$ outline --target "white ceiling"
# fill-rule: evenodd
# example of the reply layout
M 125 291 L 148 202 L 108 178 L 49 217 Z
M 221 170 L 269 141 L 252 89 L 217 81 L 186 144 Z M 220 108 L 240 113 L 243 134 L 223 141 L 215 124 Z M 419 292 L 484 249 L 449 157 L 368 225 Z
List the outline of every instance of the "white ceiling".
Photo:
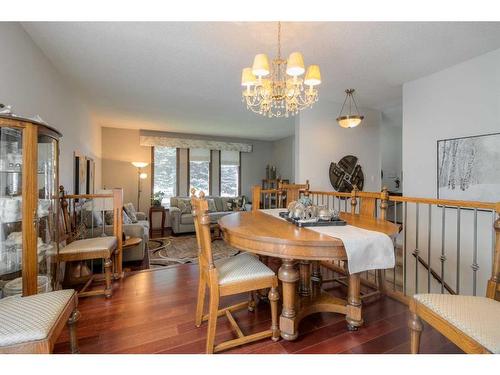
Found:
M 247 111 L 241 100 L 240 76 L 241 68 L 251 65 L 254 54 L 262 52 L 274 56 L 276 52 L 276 23 L 165 22 L 159 23 L 125 23 L 121 22 L 85 23 L 64 22 L 23 23 L 24 28 L 61 73 L 81 92 L 96 119 L 104 126 L 162 130 L 274 140 L 293 134 L 293 120 L 265 119 Z M 320 100 L 343 101 L 345 88 L 352 87 L 357 88 L 357 98 L 361 106 L 380 109 L 400 102 L 402 84 L 500 47 L 500 23 L 455 22 L 449 23 L 318 22 L 314 23 L 283 23 L 282 28 L 282 50 L 284 54 L 297 50 L 303 52 L 306 64 L 316 63 L 321 66 L 323 82 L 320 88 Z

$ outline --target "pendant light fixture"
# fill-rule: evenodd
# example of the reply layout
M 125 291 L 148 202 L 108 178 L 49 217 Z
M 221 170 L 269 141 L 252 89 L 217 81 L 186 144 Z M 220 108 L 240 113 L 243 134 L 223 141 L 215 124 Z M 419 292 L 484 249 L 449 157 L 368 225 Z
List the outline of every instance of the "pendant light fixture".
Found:
M 345 89 L 346 97 L 343 104 L 339 115 L 336 119 L 339 125 L 343 128 L 353 128 L 357 126 L 361 123 L 364 118 L 364 116 L 360 114 L 356 103 L 353 95 L 356 89 Z M 348 102 L 348 113 L 343 114 L 344 109 L 347 102 Z M 354 104 L 355 113 L 352 112 L 353 106 Z

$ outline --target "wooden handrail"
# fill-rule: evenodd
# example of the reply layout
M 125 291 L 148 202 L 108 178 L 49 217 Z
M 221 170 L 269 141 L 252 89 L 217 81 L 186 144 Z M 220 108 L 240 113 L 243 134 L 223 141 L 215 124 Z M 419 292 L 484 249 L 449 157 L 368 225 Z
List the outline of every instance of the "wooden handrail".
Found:
M 394 202 L 400 202 L 417 203 L 439 205 L 455 207 L 472 208 L 491 210 L 495 210 L 500 214 L 500 202 L 496 203 L 492 202 L 470 201 L 442 199 L 424 198 L 389 195 L 388 200 Z M 347 193 L 331 191 L 309 191 L 309 194 L 332 196 L 344 198 L 351 198 L 351 193 Z M 362 198 L 364 197 L 371 198 L 380 198 L 380 192 L 368 192 L 358 191 L 355 196 Z
M 84 199 L 103 198 L 112 198 L 115 196 L 112 194 L 64 194 L 65 198 L 70 199 Z

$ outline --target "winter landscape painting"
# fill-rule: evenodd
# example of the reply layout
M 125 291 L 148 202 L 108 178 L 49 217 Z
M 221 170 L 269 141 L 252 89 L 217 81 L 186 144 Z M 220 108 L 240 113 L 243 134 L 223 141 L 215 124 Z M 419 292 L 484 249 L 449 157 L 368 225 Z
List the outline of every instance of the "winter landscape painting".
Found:
M 495 202 L 500 201 L 500 134 L 494 134 L 462 138 L 443 140 L 438 141 L 437 147 L 438 157 L 437 163 L 438 175 L 438 198 L 443 199 L 469 200 Z

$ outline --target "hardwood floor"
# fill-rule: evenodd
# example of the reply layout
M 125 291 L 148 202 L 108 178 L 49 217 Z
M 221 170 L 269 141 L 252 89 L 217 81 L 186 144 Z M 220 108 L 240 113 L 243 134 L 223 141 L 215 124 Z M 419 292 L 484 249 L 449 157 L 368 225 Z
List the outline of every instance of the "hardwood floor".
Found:
M 99 297 L 81 298 L 79 306 L 81 318 L 78 324 L 78 334 L 81 353 L 203 353 L 205 346 L 206 323 L 199 328 L 194 327 L 194 316 L 198 278 L 196 265 L 184 265 L 173 268 L 138 272 L 127 275 L 123 280 L 115 283 L 113 297 L 109 300 Z M 224 353 L 265 353 L 270 354 L 303 353 L 409 353 L 409 332 L 407 326 L 408 310 L 406 306 L 385 296 L 380 300 L 364 304 L 365 325 L 355 333 L 347 331 L 344 317 L 338 314 L 322 313 L 309 316 L 301 322 L 299 330 L 301 334 L 296 341 L 281 340 L 275 343 L 270 340 L 265 340 L 232 349 Z M 270 325 L 270 313 L 268 304 L 260 303 L 254 314 L 243 310 L 233 314 L 245 333 L 257 332 Z M 435 330 L 426 325 L 422 337 L 422 353 L 460 353 L 461 351 Z M 234 337 L 229 324 L 225 318 L 219 318 L 216 342 Z M 65 329 L 55 348 L 56 354 L 69 352 L 68 335 Z M 224 299 L 222 303 L 244 301 L 248 296 L 242 295 Z M 342 290 L 332 290 L 333 294 Z

